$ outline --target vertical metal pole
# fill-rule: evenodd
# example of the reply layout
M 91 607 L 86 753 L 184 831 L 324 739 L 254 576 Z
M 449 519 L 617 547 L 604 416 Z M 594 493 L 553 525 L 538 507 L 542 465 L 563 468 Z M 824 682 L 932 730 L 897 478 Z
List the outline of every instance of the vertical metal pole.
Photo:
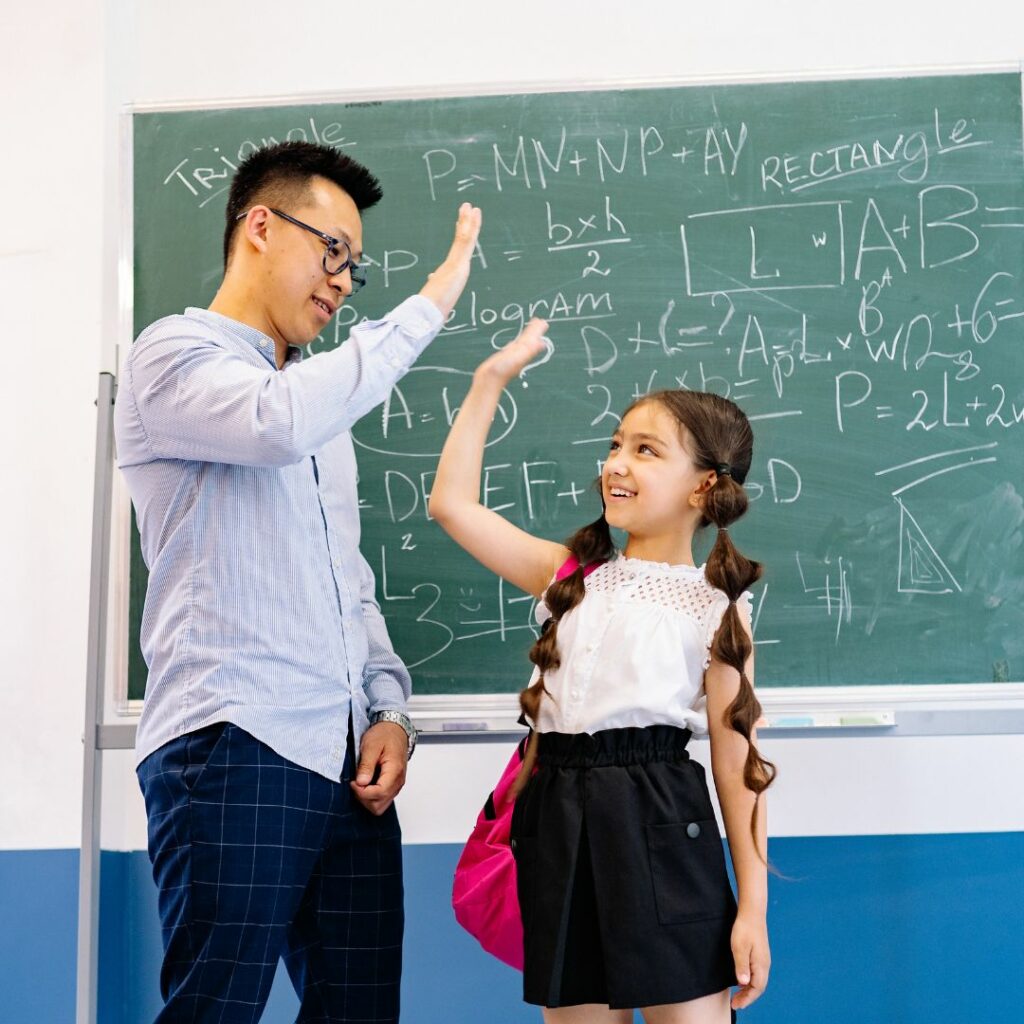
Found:
M 97 403 L 97 431 L 94 485 L 88 653 L 84 736 L 83 804 L 78 915 L 76 1024 L 96 1024 L 97 1017 L 100 848 L 102 757 L 98 741 L 98 727 L 103 721 L 110 541 L 110 521 L 113 466 L 113 404 L 117 382 L 111 373 L 100 373 Z

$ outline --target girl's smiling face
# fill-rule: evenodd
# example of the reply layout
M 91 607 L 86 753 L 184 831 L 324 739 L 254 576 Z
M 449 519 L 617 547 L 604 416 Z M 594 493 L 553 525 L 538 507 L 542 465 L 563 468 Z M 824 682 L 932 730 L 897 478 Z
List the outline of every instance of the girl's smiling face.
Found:
M 636 539 L 677 535 L 684 529 L 695 530 L 700 521 L 701 496 L 716 478 L 715 471 L 698 469 L 685 443 L 688 435 L 672 414 L 656 401 L 646 401 L 632 408 L 623 419 L 618 430 L 613 435 L 610 451 L 602 472 L 602 493 L 605 504 L 605 517 L 611 527 L 624 530 Z

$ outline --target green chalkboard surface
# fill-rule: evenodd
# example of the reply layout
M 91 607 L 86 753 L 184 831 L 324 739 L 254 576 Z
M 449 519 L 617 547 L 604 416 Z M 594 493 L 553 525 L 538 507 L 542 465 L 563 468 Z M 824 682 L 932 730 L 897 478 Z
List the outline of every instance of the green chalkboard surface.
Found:
M 383 405 L 355 426 L 366 555 L 377 574 L 379 598 L 397 649 L 411 667 L 417 693 L 497 693 L 519 689 L 527 677 L 533 601 L 476 567 L 427 516 L 425 503 L 447 427 L 481 358 L 513 337 L 532 312 L 549 318 L 554 354 L 506 390 L 485 459 L 485 500 L 517 524 L 559 540 L 598 512 L 593 480 L 619 412 L 636 395 L 664 386 L 714 390 L 735 399 L 754 420 L 758 448 L 747 485 L 754 503 L 736 535 L 741 546 L 767 565 L 755 604 L 760 686 L 1000 681 L 1024 675 L 1024 286 L 1024 185 L 1019 74 L 989 74 L 749 85 L 658 88 L 136 113 L 134 125 L 135 327 L 211 299 L 219 282 L 223 208 L 233 168 L 252 149 L 272 140 L 307 138 L 342 147 L 380 175 L 386 198 L 363 225 L 372 282 L 310 349 L 314 353 L 343 343 L 351 323 L 379 316 L 415 290 L 446 250 L 457 204 L 468 199 L 484 208 L 484 229 L 470 285 L 443 332 Z M 145 574 L 136 543 L 132 563 L 130 696 L 142 696 L 146 674 L 136 644 Z

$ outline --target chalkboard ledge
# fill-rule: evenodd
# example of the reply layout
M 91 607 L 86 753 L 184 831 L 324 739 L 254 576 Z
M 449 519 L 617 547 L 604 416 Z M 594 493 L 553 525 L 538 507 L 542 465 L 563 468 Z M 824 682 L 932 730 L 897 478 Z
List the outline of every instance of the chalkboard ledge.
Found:
M 766 722 L 759 731 L 768 735 L 876 734 L 914 735 L 1024 734 L 1024 682 L 825 687 L 762 687 L 758 691 Z M 423 741 L 487 740 L 522 734 L 517 697 L 513 694 L 487 694 L 479 695 L 413 695 L 409 710 Z M 135 720 L 141 712 L 142 701 L 129 701 L 119 715 L 120 721 L 98 725 L 96 741 L 97 749 L 128 749 L 134 745 Z
M 1024 732 L 1024 683 L 936 684 L 826 687 L 762 687 L 758 691 L 766 722 L 761 732 L 843 730 L 893 731 L 902 735 Z M 411 715 L 424 740 L 521 734 L 524 728 L 518 724 L 519 710 L 516 694 L 490 695 L 414 695 L 410 703 Z

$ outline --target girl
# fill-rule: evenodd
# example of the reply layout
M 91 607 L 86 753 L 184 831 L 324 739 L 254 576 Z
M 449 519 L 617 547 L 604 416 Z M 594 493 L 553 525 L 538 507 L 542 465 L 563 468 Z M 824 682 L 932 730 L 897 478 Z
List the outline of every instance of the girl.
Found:
M 768 974 L 765 800 L 759 798 L 774 777 L 774 767 L 756 752 L 754 725 L 761 711 L 752 689 L 753 665 L 749 593 L 762 568 L 736 551 L 726 530 L 748 507 L 742 484 L 751 463 L 753 438 L 748 420 L 734 404 L 714 394 L 667 390 L 642 397 L 625 412 L 599 479 L 604 513 L 563 545 L 531 536 L 479 503 L 484 444 L 503 387 L 543 350 L 546 321 L 534 319 L 517 339 L 479 365 L 443 450 L 429 505 L 430 514 L 466 550 L 498 575 L 537 597 L 543 629 L 529 656 L 537 667 L 520 703 L 534 730 L 513 815 L 512 837 L 525 939 L 524 999 L 542 1007 L 547 1024 L 628 1024 L 639 1007 L 647 1024 L 719 1024 L 730 1019 L 730 986 L 739 984 L 731 1009 L 748 1006 L 763 992 Z M 703 769 L 685 750 L 690 734 L 710 731 L 712 767 L 738 885 L 738 902 L 734 899 Z M 696 530 L 712 522 L 719 530 L 706 566 L 694 566 L 691 547 Z M 627 532 L 625 549 L 615 553 L 609 527 Z

